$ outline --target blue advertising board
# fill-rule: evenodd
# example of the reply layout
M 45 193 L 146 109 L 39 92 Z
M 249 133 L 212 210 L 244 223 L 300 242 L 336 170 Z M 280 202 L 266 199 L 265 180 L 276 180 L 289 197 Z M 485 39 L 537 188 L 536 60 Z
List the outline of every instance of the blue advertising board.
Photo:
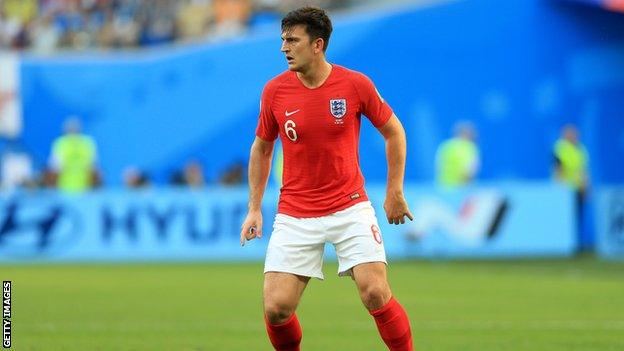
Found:
M 277 191 L 269 189 L 264 199 L 264 237 L 240 248 L 239 239 L 240 227 L 247 210 L 247 189 L 241 188 L 199 191 L 183 190 L 107 191 L 71 196 L 54 193 L 31 193 L 6 196 L 0 199 L 0 262 L 168 261 L 191 260 L 226 261 L 261 260 L 264 256 L 277 206 Z M 573 199 L 569 190 L 549 184 L 503 185 L 455 190 L 443 190 L 425 186 L 406 186 L 406 195 L 415 217 L 414 221 L 400 226 L 388 225 L 382 208 L 385 190 L 381 185 L 368 186 L 368 192 L 377 214 L 385 246 L 389 259 L 404 259 L 418 257 L 502 257 L 571 255 L 576 247 L 573 224 Z
M 595 215 L 597 235 L 597 250 L 600 257 L 610 259 L 620 259 L 624 260 L 624 187 L 605 187 L 598 192 Z
M 187 191 L 165 190 L 139 192 L 111 191 L 72 196 L 49 193 L 15 196 L 2 199 L 3 215 L 0 224 L 0 261 L 108 261 L 229 260 L 259 259 L 263 257 L 265 249 L 261 243 L 252 243 L 241 250 L 239 243 L 240 225 L 246 213 L 247 205 L 247 189 L 224 189 L 209 191 Z M 276 210 L 276 197 L 270 195 L 265 198 L 265 218 L 272 218 Z M 266 220 L 265 230 L 270 231 L 271 220 Z
M 549 183 L 530 184 L 518 184 L 500 185 L 452 190 L 434 189 L 424 187 L 408 188 L 406 194 L 414 216 L 414 221 L 400 229 L 403 240 L 386 241 L 388 251 L 395 254 L 401 253 L 405 257 L 454 257 L 487 258 L 553 256 L 568 256 L 573 254 L 576 246 L 573 193 L 568 189 Z

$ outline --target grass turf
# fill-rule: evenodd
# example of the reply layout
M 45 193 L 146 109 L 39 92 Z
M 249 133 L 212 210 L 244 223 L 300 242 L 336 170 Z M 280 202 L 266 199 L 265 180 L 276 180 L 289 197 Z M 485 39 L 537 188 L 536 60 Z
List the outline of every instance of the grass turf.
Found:
M 264 329 L 261 310 L 262 264 L 183 264 L 0 266 L 0 278 L 13 281 L 13 350 L 237 350 L 271 350 Z M 392 263 L 388 275 L 395 294 L 410 314 L 416 350 L 489 351 L 511 350 L 552 351 L 624 350 L 624 263 L 608 263 L 585 258 L 572 260 L 466 262 L 462 261 L 440 262 L 415 261 Z M 326 264 L 324 282 L 314 280 L 308 287 L 297 313 L 304 328 L 303 350 L 385 350 L 371 319 L 360 303 L 351 279 L 335 277 L 336 265 Z

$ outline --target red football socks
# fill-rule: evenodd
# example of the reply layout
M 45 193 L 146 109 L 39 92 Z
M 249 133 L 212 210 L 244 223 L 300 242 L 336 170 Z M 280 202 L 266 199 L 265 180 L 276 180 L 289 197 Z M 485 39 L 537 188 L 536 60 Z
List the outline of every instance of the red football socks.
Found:
M 268 335 L 271 342 L 276 351 L 300 351 L 300 344 L 302 337 L 302 330 L 295 313 L 284 323 L 276 325 L 270 324 L 265 315 L 265 322 Z
M 389 302 L 378 310 L 370 311 L 370 313 L 374 318 L 380 334 L 390 351 L 413 351 L 412 338 L 409 320 L 405 311 L 401 305 L 392 297 Z

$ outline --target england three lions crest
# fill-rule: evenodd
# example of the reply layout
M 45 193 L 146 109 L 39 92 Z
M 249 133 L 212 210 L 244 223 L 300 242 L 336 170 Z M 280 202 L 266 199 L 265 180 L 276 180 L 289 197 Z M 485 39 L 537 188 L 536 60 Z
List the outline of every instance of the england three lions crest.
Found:
M 330 111 L 333 116 L 337 119 L 339 119 L 343 118 L 346 114 L 347 110 L 347 106 L 346 99 L 331 99 L 330 102 Z

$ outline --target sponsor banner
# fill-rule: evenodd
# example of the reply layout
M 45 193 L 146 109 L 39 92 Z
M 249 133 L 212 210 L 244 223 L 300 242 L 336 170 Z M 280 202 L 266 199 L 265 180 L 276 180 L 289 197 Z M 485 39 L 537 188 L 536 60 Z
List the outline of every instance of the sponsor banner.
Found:
M 4 197 L 0 201 L 0 262 L 71 261 L 261 260 L 264 256 L 277 206 L 277 191 L 269 189 L 265 195 L 263 237 L 240 248 L 239 240 L 240 226 L 247 211 L 247 189 L 240 188 L 202 191 L 173 190 L 123 191 L 105 191 L 72 196 L 55 193 L 29 193 Z M 568 255 L 575 249 L 572 194 L 568 190 L 548 184 L 502 186 L 451 191 L 440 191 L 431 187 L 406 187 L 406 194 L 415 218 L 413 222 L 398 226 L 388 224 L 382 207 L 385 193 L 384 186 L 368 186 L 368 192 L 379 219 L 379 227 L 371 225 L 371 240 L 384 242 L 389 259 L 420 257 L 496 257 Z
M 595 213 L 597 234 L 597 249 L 600 257 L 611 259 L 624 259 L 624 187 L 602 188 L 598 193 Z
M 381 188 L 373 194 L 377 201 L 375 205 L 380 221 L 386 249 L 391 256 L 404 258 L 419 257 L 426 258 L 437 257 L 494 258 L 498 257 L 563 256 L 572 255 L 577 244 L 574 234 L 574 201 L 573 194 L 569 189 L 549 183 L 524 185 L 516 184 L 487 187 L 446 190 L 427 187 L 406 187 L 406 196 L 415 219 L 406 225 L 395 226 L 383 221 L 383 193 Z
M 209 191 L 151 190 L 137 192 L 107 191 L 72 196 L 55 193 L 26 194 L 3 198 L 0 202 L 0 261 L 24 262 L 33 261 L 158 261 L 181 260 L 237 260 L 260 259 L 264 257 L 267 240 L 253 241 L 241 248 L 239 241 L 240 227 L 247 210 L 247 190 L 242 188 Z M 277 196 L 268 193 L 264 202 L 264 233 L 270 233 L 277 206 Z

